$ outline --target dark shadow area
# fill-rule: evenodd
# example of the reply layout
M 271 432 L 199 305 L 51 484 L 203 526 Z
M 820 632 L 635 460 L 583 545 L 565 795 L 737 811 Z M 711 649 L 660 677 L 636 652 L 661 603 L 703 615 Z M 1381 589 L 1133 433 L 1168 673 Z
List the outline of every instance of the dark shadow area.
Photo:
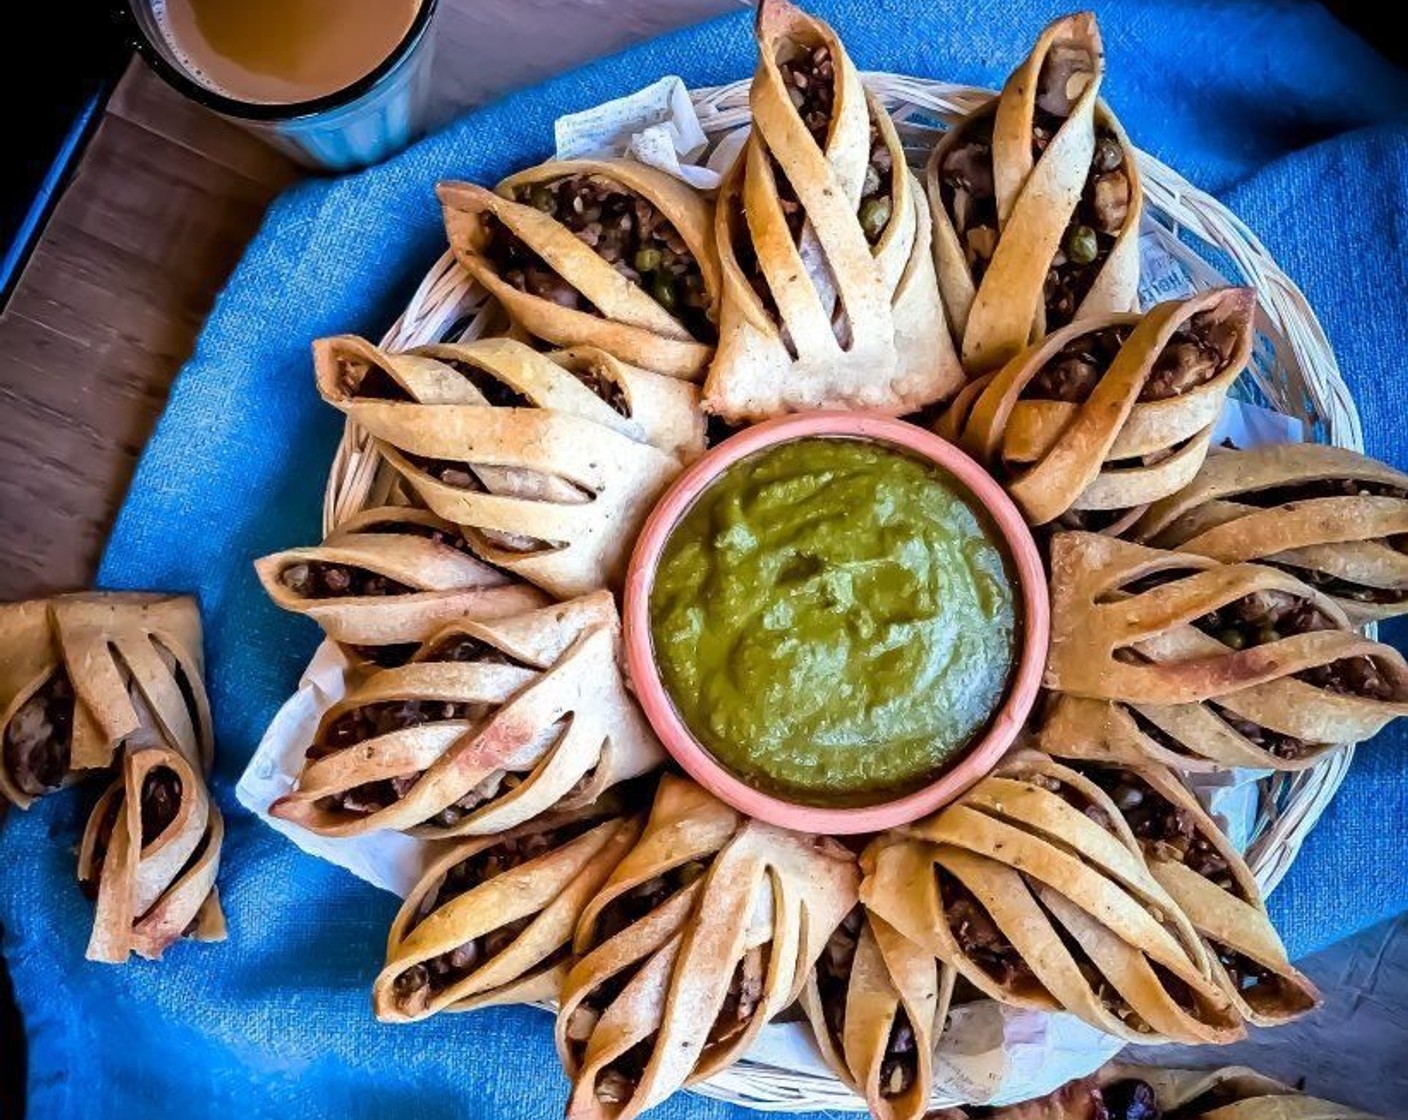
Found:
M 23 1120 L 25 1112 L 25 1086 L 27 1067 L 25 1036 L 19 1011 L 15 1002 L 6 962 L 0 957 L 0 1053 L 5 1056 L 0 1062 L 0 1114 L 12 1120 Z
M 1383 3 L 1379 0 L 1326 0 L 1326 7 L 1342 22 L 1356 31 L 1388 59 L 1400 67 L 1408 66 L 1408 39 L 1401 34 L 1403 11 L 1398 5 Z
M 92 0 L 54 0 L 33 9 L 27 33 L 38 43 L 64 43 L 63 52 L 49 65 L 7 68 L 0 80 L 0 103 L 16 108 L 12 116 L 19 135 L 13 139 L 5 177 L 0 178 L 0 309 L 4 304 L 48 216 L 68 181 L 102 113 L 102 107 L 130 52 L 106 7 Z

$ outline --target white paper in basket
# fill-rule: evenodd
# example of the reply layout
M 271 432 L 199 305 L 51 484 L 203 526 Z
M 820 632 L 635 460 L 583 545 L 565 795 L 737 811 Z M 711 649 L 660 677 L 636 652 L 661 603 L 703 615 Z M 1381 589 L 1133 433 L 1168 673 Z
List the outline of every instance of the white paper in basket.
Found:
M 683 81 L 678 76 L 667 76 L 635 93 L 559 119 L 555 123 L 556 158 L 563 160 L 605 155 L 629 157 L 669 173 L 704 191 L 717 188 L 720 176 L 716 171 L 693 162 L 701 156 L 708 142 Z
M 298 689 L 275 716 L 235 789 L 238 801 L 306 852 L 343 867 L 373 885 L 404 897 L 419 877 L 427 852 L 426 843 L 398 833 L 382 832 L 358 837 L 336 838 L 322 836 L 271 815 L 268 810 L 274 801 L 292 791 L 308 745 L 313 741 L 322 714 L 344 695 L 347 659 L 333 642 L 323 641 L 303 675 Z
M 1114 1055 L 1123 1044 L 1065 1013 L 1049 1014 L 1020 1011 L 985 1001 L 954 1009 L 951 1027 L 942 1035 L 935 1061 L 935 1088 L 952 1095 L 952 1103 L 1008 1103 L 1046 1094 L 1068 1080 L 1088 1074 Z M 404 897 L 418 878 L 428 853 L 427 844 L 393 832 L 346 838 L 324 838 L 268 815 L 269 804 L 293 788 L 306 746 L 313 740 L 321 714 L 343 695 L 345 658 L 327 641 L 317 651 L 296 692 L 276 715 L 236 788 L 238 801 L 310 854 L 340 865 L 371 884 Z M 746 126 L 729 132 L 705 158 L 708 142 L 682 80 L 669 75 L 634 94 L 558 120 L 555 129 L 557 159 L 610 155 L 636 158 L 703 189 L 713 189 L 746 138 Z M 1240 850 L 1247 846 L 1256 821 L 1259 781 L 1267 771 L 1238 770 L 1194 779 L 1197 794 Z M 1215 276 L 1200 262 L 1184 262 L 1166 249 L 1153 229 L 1141 235 L 1141 306 L 1190 295 L 1195 289 L 1190 266 L 1206 286 Z M 1301 422 L 1281 414 L 1233 399 L 1219 419 L 1212 445 L 1245 447 L 1305 440 Z M 800 1022 L 767 1025 L 750 1052 L 750 1058 L 785 1069 L 831 1076 Z M 721 1088 L 745 1075 L 727 1070 L 716 1079 Z

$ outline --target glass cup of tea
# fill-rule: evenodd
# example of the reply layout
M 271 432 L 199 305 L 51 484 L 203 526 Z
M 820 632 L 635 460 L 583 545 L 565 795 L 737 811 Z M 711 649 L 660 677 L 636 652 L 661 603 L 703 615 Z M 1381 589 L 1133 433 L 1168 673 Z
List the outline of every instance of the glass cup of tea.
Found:
M 125 0 L 123 13 L 135 32 L 135 45 L 158 75 L 182 94 L 262 136 L 306 165 L 339 172 L 377 162 L 413 141 L 427 126 L 433 17 L 438 0 Z

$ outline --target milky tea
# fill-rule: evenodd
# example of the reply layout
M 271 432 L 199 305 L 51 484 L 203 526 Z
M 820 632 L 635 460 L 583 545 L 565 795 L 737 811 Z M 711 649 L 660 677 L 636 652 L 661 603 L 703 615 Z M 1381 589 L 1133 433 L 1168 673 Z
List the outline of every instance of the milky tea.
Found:
M 342 91 L 374 70 L 391 55 L 411 27 L 422 0 L 164 0 L 154 5 L 163 36 L 193 78 L 215 92 L 242 102 L 279 105 L 309 101 Z

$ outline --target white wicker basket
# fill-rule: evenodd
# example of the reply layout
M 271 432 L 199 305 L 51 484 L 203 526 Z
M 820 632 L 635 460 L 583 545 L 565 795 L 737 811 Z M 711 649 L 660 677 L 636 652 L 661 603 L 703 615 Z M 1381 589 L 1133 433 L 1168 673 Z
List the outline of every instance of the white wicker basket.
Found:
M 1321 326 L 1300 290 L 1282 271 L 1253 233 L 1227 208 L 1151 156 L 1137 154 L 1145 192 L 1145 233 L 1182 265 L 1198 288 L 1230 281 L 1255 287 L 1259 298 L 1258 342 L 1248 374 L 1255 388 L 1275 409 L 1305 422 L 1310 439 L 1359 450 L 1364 446 L 1358 413 Z M 1247 861 L 1265 892 L 1272 890 L 1290 868 L 1300 846 L 1344 778 L 1352 757 L 1352 747 L 1328 754 L 1312 769 L 1265 779 Z M 485 296 L 447 250 L 429 271 L 404 312 L 383 338 L 383 345 L 395 350 L 451 338 L 475 338 L 495 326 L 496 313 L 485 304 Z M 778 1111 L 830 1110 L 864 1111 L 864 1103 L 837 1080 L 745 1059 L 694 1091 L 754 1108 Z M 912 165 L 921 169 L 943 124 L 966 114 L 992 96 L 988 90 L 874 71 L 863 80 L 894 115 Z M 383 465 L 364 433 L 349 423 L 331 469 L 325 500 L 324 527 L 326 532 L 362 509 L 401 496 L 394 473 Z M 712 142 L 749 123 L 747 80 L 691 93 L 702 126 Z

